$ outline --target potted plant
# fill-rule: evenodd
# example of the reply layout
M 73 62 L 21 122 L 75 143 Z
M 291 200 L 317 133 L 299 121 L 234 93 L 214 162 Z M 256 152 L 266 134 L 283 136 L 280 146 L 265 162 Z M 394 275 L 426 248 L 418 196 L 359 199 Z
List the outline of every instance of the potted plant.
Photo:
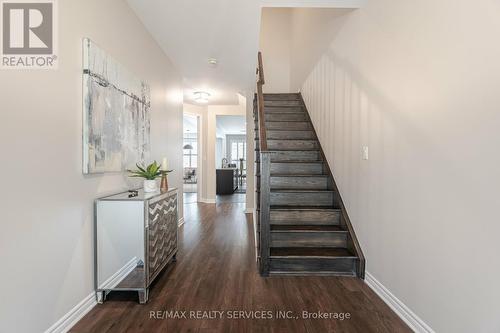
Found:
M 138 170 L 126 170 L 132 174 L 130 177 L 144 178 L 144 192 L 155 192 L 159 190 L 157 184 L 156 178 L 162 175 L 161 166 L 155 161 L 146 167 L 136 164 Z

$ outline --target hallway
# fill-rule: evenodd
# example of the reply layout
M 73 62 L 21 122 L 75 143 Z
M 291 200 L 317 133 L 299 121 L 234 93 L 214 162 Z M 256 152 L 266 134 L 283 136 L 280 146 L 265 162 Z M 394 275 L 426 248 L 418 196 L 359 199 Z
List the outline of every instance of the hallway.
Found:
M 96 306 L 73 328 L 73 332 L 249 332 L 411 332 L 407 327 L 363 281 L 355 278 L 329 277 L 279 277 L 261 278 L 257 272 L 255 258 L 253 224 L 251 216 L 243 214 L 245 203 L 195 204 L 185 205 L 185 224 L 180 228 L 178 261 L 161 275 L 151 290 L 149 303 L 143 305 L 137 304 L 137 293 L 112 293 L 104 304 Z M 302 311 L 337 313 L 350 313 L 350 319 L 302 319 Z M 229 319 L 237 309 L 258 316 L 260 311 L 272 311 L 273 320 L 263 319 Z M 181 311 L 187 311 L 187 319 L 155 319 L 150 317 L 152 311 L 159 317 L 156 311 Z M 189 311 L 224 311 L 221 319 L 190 319 Z M 276 319 L 276 311 L 293 311 L 293 319 Z

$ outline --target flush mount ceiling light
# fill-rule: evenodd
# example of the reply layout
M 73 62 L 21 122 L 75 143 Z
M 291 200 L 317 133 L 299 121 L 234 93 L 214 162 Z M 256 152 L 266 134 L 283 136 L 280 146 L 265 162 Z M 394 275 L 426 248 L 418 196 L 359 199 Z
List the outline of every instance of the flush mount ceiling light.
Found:
M 216 67 L 218 63 L 218 60 L 215 58 L 209 58 L 208 60 L 208 64 L 212 67 Z
M 200 91 L 196 91 L 198 92 L 194 92 L 194 100 L 199 103 L 208 103 L 208 98 L 209 100 L 210 95 L 208 92 Z

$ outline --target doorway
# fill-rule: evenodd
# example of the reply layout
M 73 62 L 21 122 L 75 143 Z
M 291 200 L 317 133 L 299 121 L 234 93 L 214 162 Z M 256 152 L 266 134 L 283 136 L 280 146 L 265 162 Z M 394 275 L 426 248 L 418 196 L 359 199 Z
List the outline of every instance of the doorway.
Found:
M 215 149 L 216 155 L 216 186 L 217 202 L 245 202 L 245 195 L 247 186 L 247 158 L 246 119 L 244 116 L 230 115 L 216 115 L 216 145 Z
M 199 116 L 184 113 L 183 118 L 183 182 L 184 202 L 185 204 L 196 203 L 198 200 L 198 193 L 200 189 L 199 183 L 201 172 L 199 162 Z

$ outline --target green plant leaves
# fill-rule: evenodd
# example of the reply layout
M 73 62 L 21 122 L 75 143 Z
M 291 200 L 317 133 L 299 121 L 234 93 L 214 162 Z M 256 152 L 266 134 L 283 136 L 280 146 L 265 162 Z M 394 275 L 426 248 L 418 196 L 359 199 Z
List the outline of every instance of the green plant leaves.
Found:
M 138 162 L 136 165 L 139 170 L 143 172 L 146 172 L 145 169 L 140 166 L 139 166 Z
M 131 173 L 130 177 L 135 177 L 144 178 L 148 180 L 153 180 L 159 177 L 162 173 L 160 164 L 158 164 L 155 160 L 154 162 L 147 166 L 148 167 L 141 166 L 138 164 L 136 164 L 138 170 L 126 170 L 130 173 Z M 167 173 L 172 171 L 171 169 L 170 171 L 166 171 Z

